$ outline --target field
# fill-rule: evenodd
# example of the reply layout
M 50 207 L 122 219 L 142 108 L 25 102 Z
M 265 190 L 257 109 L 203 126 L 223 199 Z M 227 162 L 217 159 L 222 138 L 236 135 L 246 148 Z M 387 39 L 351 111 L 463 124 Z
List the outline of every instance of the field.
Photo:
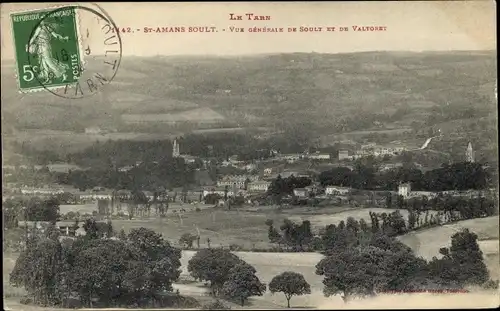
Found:
M 323 256 L 317 253 L 263 253 L 235 252 L 235 254 L 256 268 L 258 276 L 262 282 L 268 284 L 274 276 L 286 271 L 292 271 L 302 273 L 311 286 L 311 295 L 307 295 L 302 297 L 293 297 L 291 303 L 293 307 L 313 307 L 317 306 L 315 302 L 324 299 L 322 292 L 322 277 L 315 275 L 315 265 L 321 260 Z M 249 307 L 268 308 L 280 308 L 286 306 L 286 300 L 283 294 L 276 294 L 272 295 L 269 291 L 264 296 L 251 298 Z M 201 294 L 206 292 L 206 288 L 197 286 L 195 284 L 176 286 L 180 291 L 184 289 L 184 293 Z M 190 279 L 187 270 L 187 264 L 190 258 L 194 255 L 194 251 L 184 251 L 182 258 L 183 270 L 180 278 Z M 336 301 L 336 298 L 331 299 Z
M 482 251 L 491 274 L 495 276 L 497 280 L 500 277 L 499 236 L 498 216 L 491 217 L 467 220 L 451 224 L 410 233 L 403 236 L 399 237 L 401 241 L 409 246 L 419 255 L 428 260 L 437 255 L 440 247 L 449 247 L 451 242 L 450 236 L 462 228 L 467 228 L 478 235 L 479 244 Z
M 201 237 L 200 244 L 205 246 L 209 237 L 212 246 L 223 246 L 227 247 L 233 243 L 246 249 L 255 248 L 269 248 L 266 220 L 271 218 L 276 226 L 280 226 L 285 218 L 298 222 L 305 220 L 310 220 L 314 232 L 330 224 L 336 224 L 350 216 L 356 219 L 364 218 L 369 223 L 369 211 L 390 213 L 395 210 L 377 208 L 354 209 L 346 207 L 304 208 L 285 209 L 279 212 L 272 208 L 266 207 L 255 208 L 254 210 L 248 209 L 244 211 L 228 211 L 204 207 L 198 212 L 185 213 L 181 215 L 170 214 L 166 218 L 122 220 L 114 220 L 113 225 L 116 231 L 123 229 L 127 232 L 134 228 L 146 227 L 161 233 L 167 239 L 175 245 L 184 233 L 197 234 L 198 229 Z M 399 210 L 405 218 L 407 211 Z M 186 211 L 190 205 L 185 205 Z M 174 210 L 170 206 L 169 211 Z
M 213 246 L 234 243 L 251 247 L 255 244 L 263 246 L 267 245 L 267 231 L 264 223 L 266 219 L 272 219 L 278 222 L 287 217 L 291 219 L 309 219 L 315 226 L 322 226 L 327 223 L 336 223 L 350 216 L 368 220 L 368 211 L 391 212 L 384 209 L 365 209 L 347 210 L 340 208 L 328 208 L 312 211 L 303 210 L 301 215 L 297 215 L 298 210 L 285 210 L 281 213 L 273 213 L 262 208 L 253 212 L 247 211 L 236 212 L 204 210 L 184 215 L 182 222 L 179 217 L 172 215 L 161 220 L 114 220 L 113 224 L 116 230 L 123 228 L 127 230 L 144 226 L 160 232 L 168 239 L 174 242 L 185 232 L 195 233 L 198 225 L 202 238 L 202 244 L 206 244 L 206 237 L 210 237 Z M 291 298 L 292 307 L 311 308 L 344 307 L 342 300 L 338 297 L 325 298 L 322 293 L 322 278 L 315 274 L 315 266 L 323 256 L 317 253 L 287 253 L 235 252 L 238 256 L 254 266 L 260 279 L 268 284 L 274 275 L 290 270 L 302 273 L 311 286 L 311 295 Z M 438 254 L 439 248 L 449 244 L 451 235 L 461 228 L 468 228 L 479 235 L 481 248 L 485 256 L 486 262 L 493 275 L 498 275 L 498 216 L 479 219 L 467 220 L 436 228 L 427 229 L 400 237 L 401 241 L 412 247 L 417 254 L 427 259 Z M 187 264 L 195 251 L 183 251 L 181 280 L 173 286 L 183 294 L 206 300 L 206 290 L 202 284 L 191 279 L 187 271 Z M 9 299 L 9 306 L 19 310 L 29 310 L 14 301 L 23 294 L 23 290 L 12 288 L 8 283 L 8 275 L 13 268 L 18 254 L 4 254 L 3 264 L 4 297 Z M 347 308 L 365 308 L 371 306 L 399 307 L 407 304 L 408 299 L 417 299 L 416 294 L 406 298 L 397 297 L 389 299 L 383 296 L 373 300 L 355 302 Z M 251 298 L 246 308 L 281 308 L 286 306 L 286 300 L 282 294 L 271 295 L 268 291 L 264 296 Z M 474 297 L 480 297 L 480 302 L 486 306 L 496 305 L 498 297 L 483 293 L 457 294 L 453 302 L 461 301 L 460 306 L 477 306 L 478 301 Z M 449 303 L 450 295 L 443 297 L 437 295 L 427 296 L 423 295 L 424 300 L 434 299 L 436 303 Z M 419 307 L 427 307 L 423 300 L 414 301 Z M 45 310 L 33 307 L 33 310 Z
M 340 134 L 338 124 L 347 120 L 346 135 L 350 137 L 374 133 L 400 136 L 414 122 L 425 124 L 436 109 L 443 108 L 445 102 L 449 102 L 443 113 L 466 107 L 472 102 L 477 102 L 476 93 L 493 96 L 496 58 L 493 53 L 461 53 L 457 52 L 435 53 L 407 53 L 371 52 L 369 53 L 335 54 L 299 53 L 236 58 L 208 57 L 179 58 L 175 57 L 138 57 L 124 61 L 116 78 L 110 86 L 94 97 L 71 103 L 42 91 L 23 98 L 16 90 L 15 80 L 10 78 L 16 73 L 14 63 L 2 62 L 2 68 L 6 73 L 2 78 L 2 126 L 10 129 L 11 139 L 21 141 L 40 149 L 56 150 L 56 135 L 27 135 L 23 132 L 42 132 L 46 130 L 69 131 L 95 126 L 116 129 L 121 132 L 156 132 L 156 119 L 184 120 L 190 124 L 184 128 L 161 127 L 161 134 L 165 137 L 195 130 L 205 123 L 217 119 L 224 119 L 234 127 L 271 127 L 273 132 L 287 129 L 276 121 L 283 121 L 306 132 L 311 125 L 328 141 L 332 142 L 331 134 Z M 139 137 L 129 133 L 103 136 L 93 135 L 73 135 L 71 140 L 63 136 L 58 138 L 65 148 L 80 149 L 97 140 L 127 138 L 149 140 L 152 135 L 145 134 Z M 141 126 L 125 123 L 121 115 L 142 121 Z M 404 107 L 410 108 L 395 117 L 393 113 Z M 384 128 L 373 130 L 375 121 Z M 304 111 L 304 103 L 310 106 Z

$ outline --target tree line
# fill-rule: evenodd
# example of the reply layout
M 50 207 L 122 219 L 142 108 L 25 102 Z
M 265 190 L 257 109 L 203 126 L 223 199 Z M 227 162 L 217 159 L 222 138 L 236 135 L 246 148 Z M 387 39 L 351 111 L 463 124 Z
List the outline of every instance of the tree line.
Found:
M 498 214 L 497 206 L 497 202 L 494 197 L 489 196 L 461 197 L 455 197 L 451 195 L 446 195 L 440 194 L 433 198 L 429 199 L 425 196 L 412 198 L 406 200 L 401 196 L 397 196 L 394 200 L 392 195 L 388 194 L 386 200 L 386 206 L 391 209 L 393 208 L 406 209 L 416 217 L 424 212 L 433 211 L 437 211 L 440 221 L 444 223 L 476 218 L 492 216 Z
M 358 221 L 351 217 L 337 225 L 332 224 L 327 226 L 317 235 L 313 235 L 308 220 L 298 225 L 286 219 L 281 227 L 281 233 L 274 227 L 272 221 L 268 221 L 269 237 L 272 242 L 285 244 L 298 250 L 303 249 L 305 242 L 309 241 L 309 246 L 317 251 L 321 251 L 325 256 L 316 266 L 316 274 L 323 276 L 324 292 L 325 296 L 341 294 L 345 301 L 357 296 L 372 296 L 378 293 L 428 290 L 446 288 L 462 289 L 470 285 L 497 286 L 498 281 L 491 281 L 481 252 L 477 243 L 477 235 L 465 229 L 451 236 L 452 248 L 441 248 L 440 253 L 443 257 L 439 259 L 435 256 L 430 262 L 416 256 L 410 248 L 394 238 L 408 231 L 403 216 L 398 212 L 388 213 L 370 213 L 371 225 L 362 219 Z M 466 256 L 470 251 L 471 257 Z
M 267 286 L 272 293 L 280 292 L 284 294 L 289 308 L 291 298 L 298 295 L 311 294 L 310 286 L 302 275 L 291 271 L 287 271 L 275 276 L 268 285 L 262 283 L 256 275 L 256 269 L 233 253 L 229 251 L 218 248 L 208 248 L 197 251 L 193 257 L 188 261 L 188 270 L 191 276 L 197 280 L 207 282 L 213 296 L 218 297 L 223 297 L 230 300 L 235 300 L 243 306 L 250 296 L 262 296 L 266 291 Z
M 41 221 L 54 222 L 60 219 L 60 211 L 59 207 L 60 203 L 58 199 L 54 197 L 44 199 L 37 197 L 33 197 L 29 199 L 16 198 L 12 199 L 8 199 L 4 202 L 2 202 L 2 210 L 4 217 L 4 224 L 5 228 L 14 228 L 18 226 L 18 220 L 35 221 Z
M 39 305 L 64 306 L 69 298 L 77 299 L 86 306 L 143 307 L 160 306 L 162 293 L 173 292 L 172 283 L 179 280 L 181 251 L 174 248 L 159 234 L 146 228 L 132 229 L 128 235 L 121 231 L 117 238 L 109 237 L 115 234 L 110 227 L 107 234 L 93 220 L 87 220 L 84 226 L 87 235 L 73 239 L 59 239 L 59 232 L 53 225 L 42 234 L 30 236 L 25 250 L 21 253 L 10 276 L 11 285 L 26 288 L 32 301 Z M 351 217 L 337 225 L 328 225 L 320 235 L 324 257 L 316 266 L 316 274 L 323 276 L 324 292 L 325 296 L 341 294 L 345 301 L 358 296 L 370 296 L 391 291 L 404 291 L 447 288 L 462 289 L 469 285 L 497 286 L 490 278 L 477 242 L 477 235 L 465 229 L 452 235 L 451 247 L 440 249 L 441 258 L 434 257 L 430 262 L 415 255 L 410 248 L 395 239 L 387 228 L 403 228 L 400 215 L 396 212 L 382 219 L 382 224 L 373 213 L 371 226 L 362 220 L 358 221 Z M 271 292 L 284 294 L 289 306 L 292 296 L 311 294 L 310 286 L 302 275 L 289 270 L 273 277 L 269 284 L 262 283 L 256 274 L 256 268 L 228 250 L 210 247 L 196 252 L 188 262 L 188 272 L 194 279 L 206 282 L 212 295 L 234 301 L 243 306 L 251 296 L 262 296 L 268 288 Z M 303 222 L 300 226 L 286 220 L 282 228 L 283 236 L 300 245 L 310 237 L 310 224 Z
M 40 150 L 25 144 L 14 143 L 13 147 L 16 152 L 34 160 L 36 164 L 43 165 L 60 162 L 74 163 L 83 167 L 100 167 L 105 166 L 109 163 L 118 166 L 134 165 L 137 161 L 159 161 L 171 155 L 173 150 L 173 139 L 140 141 L 132 140 L 116 140 L 98 141 L 83 150 L 64 155 L 48 150 Z M 225 160 L 234 155 L 241 161 L 250 161 L 256 159 L 265 159 L 271 156 L 271 150 L 278 150 L 283 153 L 289 153 L 302 152 L 307 146 L 292 139 L 288 139 L 287 134 L 278 134 L 268 138 L 256 138 L 254 133 L 236 133 L 189 134 L 177 138 L 181 154 L 187 154 L 203 158 L 210 158 Z
M 176 187 L 183 187 L 187 185 L 195 183 L 194 177 L 195 167 L 185 163 L 184 159 L 168 157 L 158 162 L 144 162 L 125 171 L 121 171 L 116 167 L 110 164 L 109 168 L 93 168 L 82 171 L 70 171 L 67 173 L 55 173 L 57 183 L 71 185 L 82 191 L 93 188 L 98 186 L 118 190 L 122 189 L 129 190 L 143 190 L 154 191 L 158 189 L 170 189 Z
M 378 172 L 377 164 L 371 163 L 356 162 L 354 170 L 343 167 L 336 168 L 320 173 L 319 180 L 323 186 L 331 185 L 355 188 L 357 189 L 380 190 L 395 191 L 400 183 L 410 182 L 412 190 L 421 191 L 467 190 L 472 189 L 480 190 L 485 189 L 490 186 L 490 177 L 488 171 L 479 163 L 471 163 L 465 162 L 450 164 L 452 165 L 445 164 L 440 168 L 428 171 L 424 173 L 419 169 L 408 167 L 402 167 L 382 172 Z
M 281 175 L 278 175 L 277 178 L 273 179 L 267 191 L 267 194 L 272 200 L 275 204 L 280 204 L 283 197 L 289 195 L 293 195 L 293 190 L 297 188 L 303 188 L 311 185 L 312 181 L 309 177 L 296 177 L 292 175 L 286 178 L 282 178 Z
M 344 248 L 335 248 L 330 250 L 326 258 L 322 259 L 316 266 L 316 274 L 324 277 L 323 281 L 324 287 L 323 292 L 326 297 L 338 294 L 346 301 L 358 296 L 373 296 L 378 293 L 397 292 L 407 292 L 442 289 L 464 289 L 468 286 L 498 287 L 498 281 L 491 280 L 481 252 L 477 243 L 477 235 L 466 229 L 451 235 L 451 248 L 440 248 L 440 254 L 444 256 L 439 259 L 435 257 L 429 262 L 422 258 L 416 256 L 410 248 L 393 238 L 383 235 L 376 235 L 362 244 Z
M 305 220 L 301 223 L 297 223 L 285 218 L 280 226 L 275 226 L 274 222 L 270 219 L 265 222 L 268 227 L 268 237 L 270 242 L 278 245 L 278 249 L 293 252 L 314 251 L 327 252 L 332 249 L 344 248 L 352 246 L 358 246 L 368 241 L 375 235 L 383 235 L 389 237 L 395 237 L 419 229 L 437 226 L 456 221 L 463 220 L 458 212 L 449 211 L 421 210 L 409 209 L 406 219 L 399 210 L 388 213 L 369 212 L 370 221 L 369 223 L 362 218 L 357 220 L 352 217 L 348 217 L 345 221 L 340 221 L 338 225 L 332 224 L 326 226 L 317 232 L 313 232 L 309 221 Z M 494 202 L 489 203 L 494 209 Z M 484 214 L 480 216 L 492 216 Z
M 43 235 L 34 235 L 29 238 L 26 250 L 21 253 L 10 276 L 10 283 L 15 286 L 24 287 L 27 291 L 31 300 L 36 304 L 48 306 L 52 305 L 65 306 L 69 299 L 79 299 L 82 304 L 92 308 L 96 300 L 98 305 L 113 306 L 153 306 L 157 304 L 158 294 L 164 291 L 172 291 L 172 282 L 178 279 L 180 272 L 180 250 L 174 248 L 158 234 L 145 228 L 133 229 L 127 236 L 121 235 L 122 239 L 103 238 L 97 231 L 96 225 L 91 222 L 86 225 L 87 235 L 73 239 L 65 239 L 61 242 L 58 236 L 59 232 L 55 226 L 49 227 Z

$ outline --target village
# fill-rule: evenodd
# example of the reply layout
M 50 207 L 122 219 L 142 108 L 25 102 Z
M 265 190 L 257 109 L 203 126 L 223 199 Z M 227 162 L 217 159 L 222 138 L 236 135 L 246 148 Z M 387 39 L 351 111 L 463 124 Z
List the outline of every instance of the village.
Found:
M 219 167 L 239 169 L 240 174 L 230 174 L 219 176 L 216 181 L 210 181 L 197 188 L 181 188 L 167 189 L 163 192 L 142 191 L 144 197 L 138 202 L 131 190 L 106 189 L 100 186 L 85 191 L 81 191 L 68 185 L 47 185 L 40 187 L 19 186 L 11 187 L 7 184 L 3 187 L 3 202 L 8 199 L 38 197 L 45 198 L 56 197 L 60 199 L 60 211 L 61 219 L 56 223 L 63 236 L 72 236 L 85 233 L 82 227 L 83 221 L 91 217 L 103 222 L 114 219 L 152 218 L 151 209 L 155 209 L 158 217 L 158 205 L 166 205 L 165 214 L 178 214 L 181 220 L 183 214 L 198 211 L 202 208 L 222 208 L 226 209 L 247 207 L 270 206 L 277 208 L 300 206 L 307 207 L 334 205 L 358 207 L 367 206 L 387 207 L 388 197 L 409 200 L 413 198 L 423 198 L 430 199 L 445 195 L 456 197 L 473 197 L 486 194 L 480 190 L 459 191 L 455 190 L 433 191 L 421 191 L 412 189 L 411 182 L 401 182 L 396 189 L 387 190 L 359 189 L 340 184 L 330 184 L 321 180 L 317 167 L 319 164 L 325 170 L 333 168 L 353 170 L 354 161 L 365 158 L 378 159 L 382 158 L 389 159 L 408 151 L 404 146 L 381 146 L 371 143 L 363 146 L 354 153 L 346 150 L 339 150 L 335 159 L 330 153 L 308 152 L 289 154 L 282 154 L 275 150 L 270 150 L 271 158 L 248 161 L 239 161 L 237 155 L 215 164 Z M 303 186 L 293 186 L 292 191 L 284 194 L 279 203 L 270 200 L 270 187 L 277 178 L 285 179 L 290 178 L 303 179 Z M 181 158 L 185 163 L 190 164 L 201 160 L 204 167 L 196 169 L 201 172 L 212 159 L 204 159 L 181 153 L 179 140 L 173 140 L 172 158 Z M 52 164 L 47 167 L 42 166 L 30 167 L 35 170 L 67 171 L 68 169 L 79 170 L 75 165 Z M 404 163 L 386 163 L 378 166 L 379 174 L 400 168 Z M 474 163 L 474 152 L 470 142 L 465 151 L 466 162 Z M 22 166 L 4 166 L 5 175 L 16 174 L 16 170 L 29 168 Z M 19 220 L 19 227 L 41 227 L 43 223 L 30 222 L 26 220 Z M 131 170 L 134 166 L 125 166 L 118 169 L 122 173 Z M 79 220 L 80 226 L 74 226 L 74 220 Z

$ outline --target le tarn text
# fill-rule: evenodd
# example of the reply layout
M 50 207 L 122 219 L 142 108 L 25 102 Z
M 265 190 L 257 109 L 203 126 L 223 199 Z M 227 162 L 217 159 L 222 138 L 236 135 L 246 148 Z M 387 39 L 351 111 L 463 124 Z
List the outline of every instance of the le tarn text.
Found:
M 253 13 L 245 13 L 244 15 L 240 15 L 233 13 L 229 13 L 229 20 L 248 20 L 252 21 L 257 20 L 271 20 L 271 16 L 259 15 L 257 15 Z

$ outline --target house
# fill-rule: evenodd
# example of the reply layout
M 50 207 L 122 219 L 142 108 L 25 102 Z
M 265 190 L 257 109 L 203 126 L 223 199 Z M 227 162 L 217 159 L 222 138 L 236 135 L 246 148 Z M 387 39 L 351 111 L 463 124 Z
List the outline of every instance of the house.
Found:
M 248 191 L 259 192 L 265 192 L 267 191 L 271 184 L 271 182 L 267 181 L 254 181 L 256 182 L 252 182 L 247 185 L 247 189 Z
M 240 164 L 244 162 L 239 160 L 238 159 L 238 155 L 233 155 L 229 157 L 228 161 L 232 164 Z
M 424 197 L 431 199 L 437 197 L 438 194 L 436 192 L 424 191 L 413 191 L 409 193 L 407 198 L 411 198 Z
M 74 221 L 57 221 L 54 225 L 60 230 L 60 234 L 67 237 L 84 235 L 86 234 L 85 230 L 83 226 L 85 222 L 83 221 L 79 221 L 78 224 Z M 18 227 L 22 228 L 26 228 L 32 231 L 36 230 L 42 233 L 47 229 L 51 222 L 45 221 L 18 221 Z M 104 221 L 96 221 L 99 223 L 104 223 Z
M 284 171 L 279 174 L 281 177 L 282 178 L 288 178 L 292 176 L 292 175 L 297 178 L 301 177 L 310 178 L 310 174 L 306 172 L 292 171 Z M 277 177 L 276 175 L 275 178 Z
M 154 193 L 150 191 L 143 191 L 144 194 L 150 203 L 151 202 L 154 200 Z
M 217 188 L 211 187 L 213 188 L 204 189 L 202 193 L 203 197 L 203 198 L 210 194 L 217 194 L 222 198 L 224 198 L 226 191 L 225 187 L 215 187 Z M 227 191 L 227 196 L 230 197 L 234 196 L 235 195 L 234 191 L 230 188 L 228 188 Z
M 116 192 L 116 197 L 121 200 L 127 200 L 132 198 L 132 191 L 123 189 Z
M 401 163 L 389 163 L 381 165 L 379 170 L 382 171 L 386 171 L 402 167 L 404 165 Z
M 218 181 L 217 182 L 217 186 L 220 187 L 235 187 L 238 189 L 246 189 L 246 187 L 249 182 L 253 182 L 258 180 L 260 178 L 256 175 L 228 175 L 223 177 Z
M 87 193 L 79 194 L 79 199 L 82 201 L 86 201 L 105 200 L 111 200 L 113 196 L 111 191 L 104 191 L 100 190 L 102 191 L 93 191 L 89 193 Z
M 184 154 L 182 154 L 177 157 L 182 158 L 183 158 L 185 162 L 185 163 L 190 164 L 195 163 L 198 158 L 198 157 L 190 155 Z
M 26 187 L 21 189 L 21 193 L 23 194 L 30 195 L 55 195 L 64 193 L 64 190 L 61 188 L 52 188 L 48 187 L 44 188 L 32 188 Z
M 279 157 L 284 160 L 285 160 L 289 163 L 293 163 L 301 159 L 302 159 L 303 156 L 299 154 L 284 154 Z
M 348 150 L 339 150 L 338 155 L 338 160 L 342 161 L 343 160 L 348 160 L 352 158 L 352 157 L 349 156 L 349 154 Z
M 309 192 L 307 193 L 311 193 L 315 195 L 319 193 L 320 189 L 317 184 L 314 184 L 310 185 L 305 187 L 305 189 Z
M 310 159 L 323 160 L 330 160 L 331 157 L 330 154 L 322 153 L 316 152 L 318 153 L 310 154 L 309 157 Z
M 305 198 L 309 197 L 309 193 L 308 189 L 304 188 L 295 188 L 293 191 L 294 195 L 297 197 L 301 198 Z
M 126 166 L 125 166 L 118 168 L 118 171 L 121 172 L 127 172 L 133 169 L 136 166 L 128 165 Z
M 356 154 L 357 155 L 362 157 L 372 155 L 377 157 L 392 156 L 398 155 L 402 153 L 402 152 L 406 150 L 406 148 L 401 146 L 376 146 L 376 144 L 369 144 L 361 147 L 361 150 L 357 151 Z
M 269 177 L 273 175 L 274 174 L 281 173 L 284 169 L 284 165 L 280 165 L 275 167 L 270 167 L 266 168 L 263 170 L 263 174 L 265 177 Z
M 411 184 L 409 183 L 403 183 L 398 186 L 398 195 L 404 196 L 403 197 L 404 199 L 408 198 L 411 192 Z
M 326 186 L 325 190 L 325 194 L 328 195 L 346 195 L 350 193 L 352 189 L 347 187 L 335 186 Z
M 257 165 L 253 163 L 250 163 L 243 166 L 243 167 L 246 171 L 250 172 L 255 170 L 257 169 Z

